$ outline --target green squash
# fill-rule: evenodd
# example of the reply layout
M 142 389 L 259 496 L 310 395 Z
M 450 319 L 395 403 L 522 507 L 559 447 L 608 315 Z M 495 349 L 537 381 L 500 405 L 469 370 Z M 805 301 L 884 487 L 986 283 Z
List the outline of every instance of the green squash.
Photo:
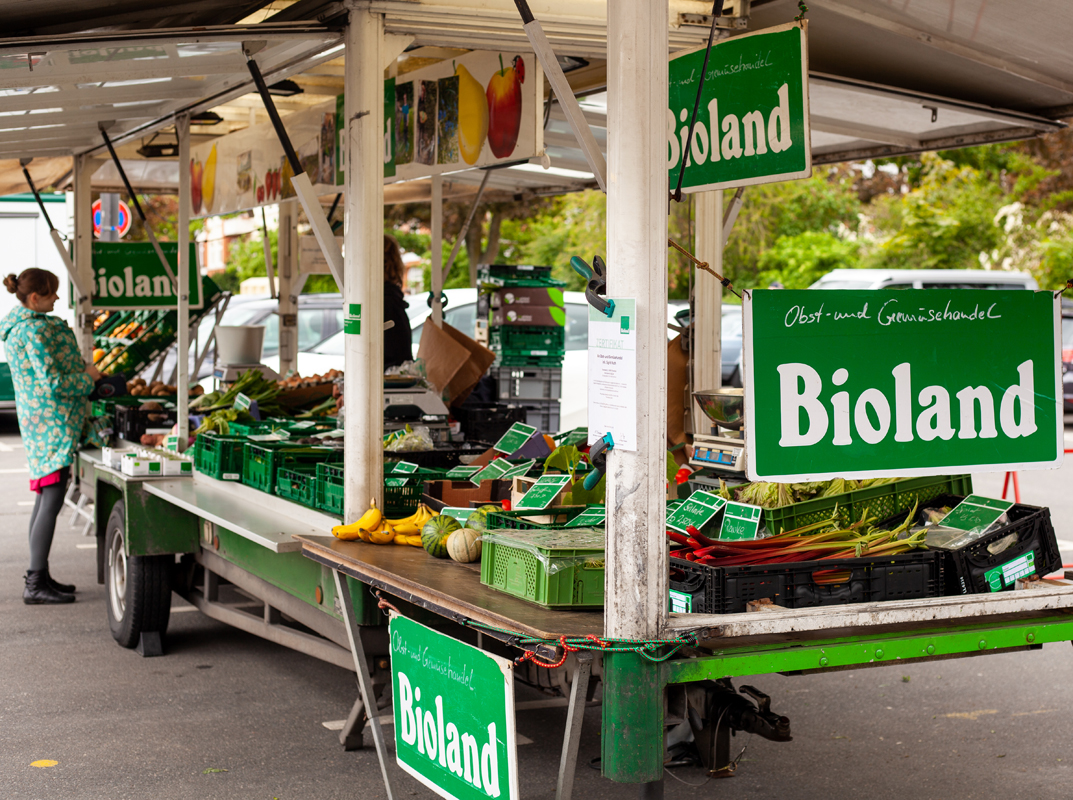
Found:
M 448 558 L 448 552 L 446 542 L 451 533 L 462 528 L 461 524 L 454 518 L 441 514 L 427 521 L 421 530 L 421 538 L 424 549 L 431 555 L 437 558 Z

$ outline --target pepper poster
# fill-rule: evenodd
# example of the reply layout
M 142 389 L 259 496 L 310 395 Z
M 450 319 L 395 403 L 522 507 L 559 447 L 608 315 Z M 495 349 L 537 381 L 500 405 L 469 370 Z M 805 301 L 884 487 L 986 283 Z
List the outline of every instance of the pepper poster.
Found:
M 915 476 L 1057 468 L 1063 460 L 1063 438 L 1060 301 L 1051 292 L 931 289 L 891 291 L 755 290 L 747 293 L 743 305 L 747 471 L 750 479 L 785 482 L 894 476 Z

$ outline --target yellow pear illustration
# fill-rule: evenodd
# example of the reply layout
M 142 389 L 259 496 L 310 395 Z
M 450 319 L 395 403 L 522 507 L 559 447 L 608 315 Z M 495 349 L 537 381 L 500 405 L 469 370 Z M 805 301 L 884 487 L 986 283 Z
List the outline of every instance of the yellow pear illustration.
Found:
M 489 122 L 489 114 L 486 94 L 484 88 L 463 65 L 457 65 L 455 72 L 459 79 L 458 99 L 459 109 L 459 143 L 463 160 L 468 164 L 474 164 L 478 159 L 487 137 Z
M 205 209 L 210 212 L 212 211 L 215 189 L 215 174 L 217 159 L 216 145 L 214 144 L 204 166 L 204 171 L 202 181 L 202 196 Z

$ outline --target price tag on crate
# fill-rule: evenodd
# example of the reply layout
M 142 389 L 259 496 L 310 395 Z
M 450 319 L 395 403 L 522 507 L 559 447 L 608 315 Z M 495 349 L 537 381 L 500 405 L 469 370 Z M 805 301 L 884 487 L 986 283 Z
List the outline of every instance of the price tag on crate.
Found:
M 240 411 L 248 411 L 252 404 L 251 399 L 243 393 L 239 393 L 236 398 L 233 404 L 233 408 Z
M 445 507 L 439 511 L 440 515 L 450 517 L 465 525 L 469 517 L 475 509 L 468 507 Z
M 732 541 L 755 540 L 759 531 L 762 512 L 760 507 L 731 501 L 727 502 L 718 539 L 722 541 Z
M 518 422 L 513 424 L 494 446 L 495 450 L 508 455 L 515 452 L 524 446 L 537 431 L 535 427 Z
M 942 526 L 965 531 L 985 530 L 993 524 L 1007 511 L 1013 506 L 1015 502 L 989 498 L 976 495 L 970 495 L 965 498 L 940 521 Z
M 666 528 L 683 534 L 688 535 L 687 527 L 692 526 L 700 531 L 707 524 L 726 506 L 727 502 L 724 498 L 704 491 L 696 491 L 666 518 Z
M 1017 579 L 1031 575 L 1036 574 L 1035 551 L 1030 551 L 1021 556 L 985 572 L 984 577 L 987 582 L 991 592 L 1001 591 L 1013 585 Z
M 579 515 L 568 522 L 562 527 L 566 528 L 593 527 L 603 526 L 606 521 L 606 506 L 601 504 L 591 506 Z
M 384 484 L 388 487 L 403 487 L 407 485 L 409 481 L 409 478 L 403 477 L 390 477 L 385 479 Z
M 179 446 L 178 448 L 179 439 L 178 435 L 168 435 L 165 439 L 164 448 L 178 453 Z
M 479 466 L 457 466 L 446 472 L 445 478 L 452 480 L 466 480 L 482 470 L 483 468 Z
M 305 420 L 303 421 L 295 422 L 292 426 L 293 429 L 298 430 L 306 430 L 315 427 L 315 422 L 311 420 Z
M 478 485 L 484 480 L 492 480 L 502 478 L 505 472 L 509 470 L 512 464 L 504 459 L 495 459 L 490 463 L 478 472 L 470 477 L 470 482 L 474 484 Z
M 417 472 L 419 468 L 419 465 L 404 461 L 394 462 L 389 471 L 393 474 L 412 474 Z
M 399 429 L 394 431 L 384 434 L 382 438 L 383 444 L 386 447 L 401 438 L 405 435 L 405 429 Z
M 570 485 L 571 479 L 569 475 L 552 475 L 543 475 L 530 488 L 514 507 L 514 510 L 542 510 L 548 507 L 559 495 L 565 486 Z

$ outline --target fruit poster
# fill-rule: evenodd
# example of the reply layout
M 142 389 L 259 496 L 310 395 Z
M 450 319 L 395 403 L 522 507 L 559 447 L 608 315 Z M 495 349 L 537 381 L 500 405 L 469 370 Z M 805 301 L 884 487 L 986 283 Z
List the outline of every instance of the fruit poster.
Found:
M 476 51 L 385 81 L 384 182 L 397 182 L 502 163 L 524 162 L 543 153 L 543 72 L 531 53 Z M 271 123 L 265 122 L 191 148 L 192 216 L 196 218 L 242 211 L 296 196 L 291 183 L 293 173 Z M 346 167 L 342 142 L 342 96 L 284 117 L 284 124 L 301 164 L 319 194 L 335 194 L 344 181 Z
M 190 160 L 192 215 L 198 217 L 229 213 L 274 203 L 296 196 L 290 181 L 294 174 L 270 122 L 265 122 L 191 148 Z M 303 169 L 321 194 L 336 193 L 336 177 L 339 169 L 336 100 L 331 99 L 310 109 L 288 115 L 284 123 Z
M 526 161 L 543 153 L 543 72 L 532 53 L 474 51 L 465 55 L 396 77 L 394 84 L 394 141 L 395 175 L 387 181 L 404 181 L 495 164 Z

